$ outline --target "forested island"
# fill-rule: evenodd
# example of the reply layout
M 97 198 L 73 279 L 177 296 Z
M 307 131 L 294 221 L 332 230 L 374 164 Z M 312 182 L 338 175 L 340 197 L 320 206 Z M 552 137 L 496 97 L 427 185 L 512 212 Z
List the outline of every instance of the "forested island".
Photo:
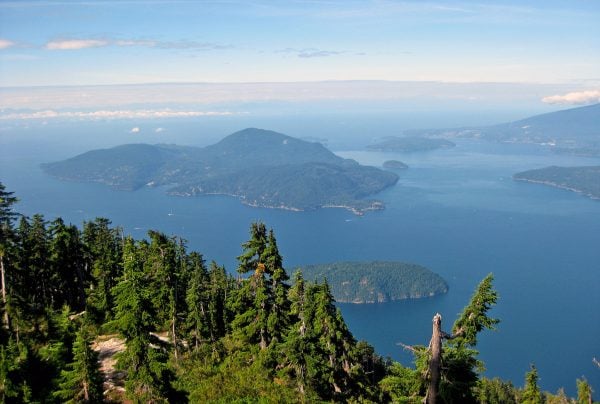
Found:
M 440 138 L 433 138 L 417 136 L 406 136 L 402 137 L 389 137 L 378 143 L 372 144 L 367 146 L 367 150 L 371 151 L 390 152 L 412 152 L 427 151 L 439 149 L 446 149 L 454 147 L 454 143 L 448 140 Z
M 572 191 L 577 192 L 594 199 L 600 199 L 600 166 L 563 167 L 553 166 L 521 172 L 513 175 L 514 180 L 544 184 Z
M 398 179 L 397 174 L 374 167 L 360 165 L 355 160 L 340 158 L 319 143 L 309 142 L 271 131 L 250 128 L 232 134 L 215 144 L 204 148 L 170 145 L 129 144 L 108 149 L 90 151 L 66 160 L 41 165 L 45 172 L 60 179 L 101 183 L 122 190 L 134 190 L 146 186 L 172 186 L 167 192 L 174 195 L 187 196 L 214 194 L 226 195 L 238 198 L 246 205 L 299 211 L 330 207 L 346 208 L 357 214 L 384 208 L 384 204 L 380 201 L 365 198 L 395 184 Z
M 448 285 L 443 278 L 424 267 L 418 265 L 398 262 L 374 261 L 372 262 L 340 262 L 316 265 L 309 265 L 299 268 L 302 272 L 305 279 L 318 282 L 326 279 L 330 286 L 336 301 L 344 303 L 381 303 L 405 299 L 429 297 L 448 292 Z
M 299 270 L 290 282 L 274 233 L 262 223 L 251 224 L 248 241 L 242 244 L 235 277 L 214 261 L 208 264 L 201 253 L 188 250 L 184 240 L 151 229 L 145 239 L 135 240 L 104 217 L 85 222 L 81 228 L 57 218 L 47 221 L 40 213 L 27 218 L 12 209 L 17 200 L 0 182 L 0 401 L 4 403 L 228 403 L 399 402 L 506 403 L 575 403 L 560 390 L 556 395 L 540 391 L 535 366 L 526 373 L 523 389 L 501 379 L 484 377 L 476 348 L 480 332 L 495 328 L 500 321 L 487 315 L 498 300 L 491 273 L 483 279 L 449 331 L 444 333 L 440 314 L 434 315 L 431 342 L 405 347 L 414 353 L 415 362 L 411 368 L 378 355 L 368 342 L 355 340 L 335 302 L 329 282 L 307 280 Z M 577 379 L 578 403 L 592 402 L 592 389 L 585 379 Z
M 382 165 L 384 169 L 393 170 L 403 170 L 408 168 L 408 165 L 400 161 L 396 160 L 387 160 L 389 161 L 385 161 Z

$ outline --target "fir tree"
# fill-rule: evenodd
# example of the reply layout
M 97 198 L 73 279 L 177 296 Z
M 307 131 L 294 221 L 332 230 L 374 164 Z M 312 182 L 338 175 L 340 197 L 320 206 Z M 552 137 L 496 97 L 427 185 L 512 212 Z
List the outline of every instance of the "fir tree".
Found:
M 91 273 L 91 279 L 87 296 L 87 309 L 91 318 L 97 325 L 105 321 L 111 320 L 113 316 L 114 299 L 112 294 L 112 290 L 122 272 L 121 258 L 122 252 L 122 230 L 118 228 L 111 228 L 109 219 L 97 218 L 93 221 L 84 223 L 82 236 L 85 245 L 87 272 Z
M 521 398 L 520 402 L 523 404 L 541 404 L 544 402 L 543 397 L 538 385 L 538 381 L 539 379 L 537 370 L 535 366 L 531 365 L 530 371 L 526 373 L 525 380 L 525 386 Z
M 149 248 L 147 242 L 141 242 L 139 246 L 130 238 L 126 238 L 123 253 L 123 275 L 114 289 L 115 303 L 115 322 L 121 334 L 126 339 L 126 349 L 119 358 L 119 367 L 127 371 L 126 391 L 129 397 L 136 402 L 155 402 L 164 400 L 167 394 L 169 381 L 168 370 L 165 363 L 167 357 L 158 349 L 150 346 L 155 314 L 155 308 L 152 302 L 152 291 L 149 286 L 151 285 L 149 277 L 144 271 L 144 263 L 149 254 Z
M 13 196 L 13 192 L 7 192 L 4 185 L 0 182 L 0 281 L 3 317 L 3 325 L 5 329 L 10 328 L 8 300 L 8 283 L 9 277 L 6 273 L 11 265 L 9 264 L 11 255 L 14 250 L 15 235 L 13 225 L 17 215 L 12 209 L 12 206 L 19 200 Z
M 593 391 L 590 385 L 585 378 L 576 380 L 577 390 L 577 404 L 592 404 L 593 401 L 592 396 Z
M 201 255 L 196 253 L 191 253 L 189 258 L 190 272 L 190 278 L 186 295 L 186 301 L 188 308 L 186 323 L 191 337 L 190 345 L 197 349 L 202 341 L 207 337 L 213 342 L 215 333 L 209 320 L 208 307 L 210 301 L 208 285 L 208 273 L 203 259 Z
M 88 277 L 85 271 L 84 248 L 79 230 L 73 225 L 67 226 L 61 218 L 57 218 L 51 224 L 49 229 L 51 234 L 50 250 L 51 282 L 55 289 L 54 294 L 55 305 L 67 304 L 75 310 L 80 311 L 84 310 L 85 306 L 85 287 Z
M 91 347 L 91 340 L 87 335 L 83 326 L 77 333 L 75 341 L 73 345 L 73 362 L 69 364 L 68 369 L 61 372 L 61 379 L 58 390 L 53 395 L 66 403 L 98 403 L 103 401 L 103 385 L 102 376 L 99 370 L 98 355 Z

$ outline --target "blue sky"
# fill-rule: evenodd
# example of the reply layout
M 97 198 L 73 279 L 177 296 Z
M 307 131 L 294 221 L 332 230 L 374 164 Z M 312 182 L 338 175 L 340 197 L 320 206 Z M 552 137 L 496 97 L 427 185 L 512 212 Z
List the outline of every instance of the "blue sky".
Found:
M 425 81 L 471 83 L 516 83 L 526 85 L 557 85 L 557 90 L 594 91 L 600 89 L 600 2 L 596 1 L 335 1 L 98 1 L 25 1 L 0 1 L 0 87 L 112 85 L 150 83 L 226 83 L 355 80 Z

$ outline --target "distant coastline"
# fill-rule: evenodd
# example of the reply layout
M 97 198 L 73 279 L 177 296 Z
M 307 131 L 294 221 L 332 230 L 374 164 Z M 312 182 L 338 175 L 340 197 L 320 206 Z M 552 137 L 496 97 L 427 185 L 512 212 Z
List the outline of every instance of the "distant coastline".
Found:
M 600 166 L 563 167 L 551 166 L 543 168 L 521 172 L 513 175 L 513 180 L 546 185 L 578 193 L 589 198 L 596 200 L 600 200 Z

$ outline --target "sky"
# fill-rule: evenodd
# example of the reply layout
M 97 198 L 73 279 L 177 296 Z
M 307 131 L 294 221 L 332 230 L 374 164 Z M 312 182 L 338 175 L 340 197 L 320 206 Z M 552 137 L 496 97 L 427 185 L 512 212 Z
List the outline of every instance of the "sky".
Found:
M 0 1 L 0 108 L 49 108 L 40 98 L 55 100 L 66 107 L 77 107 L 81 97 L 73 96 L 72 88 L 87 88 L 88 98 L 100 106 L 111 104 L 108 97 L 129 84 L 132 105 L 148 99 L 148 93 L 133 85 L 177 83 L 229 83 L 227 100 L 244 101 L 269 98 L 288 100 L 307 99 L 294 83 L 303 82 L 324 83 L 323 89 L 313 91 L 320 98 L 380 98 L 407 97 L 402 83 L 423 83 L 422 93 L 410 88 L 412 98 L 443 97 L 477 101 L 494 84 L 534 102 L 551 105 L 577 105 L 600 101 L 600 2 L 543 0 L 503 1 L 248 1 L 134 0 L 112 1 L 24 1 Z M 166 86 L 161 92 L 164 103 L 182 103 L 181 86 Z M 371 92 L 355 82 L 394 82 L 395 92 L 379 85 Z M 222 102 L 210 91 L 202 91 L 195 101 Z M 234 83 L 280 83 L 276 86 L 256 86 L 250 91 Z M 331 86 L 330 81 L 348 81 L 348 86 Z M 93 86 L 111 87 L 97 93 Z M 455 86 L 448 96 L 448 83 Z

